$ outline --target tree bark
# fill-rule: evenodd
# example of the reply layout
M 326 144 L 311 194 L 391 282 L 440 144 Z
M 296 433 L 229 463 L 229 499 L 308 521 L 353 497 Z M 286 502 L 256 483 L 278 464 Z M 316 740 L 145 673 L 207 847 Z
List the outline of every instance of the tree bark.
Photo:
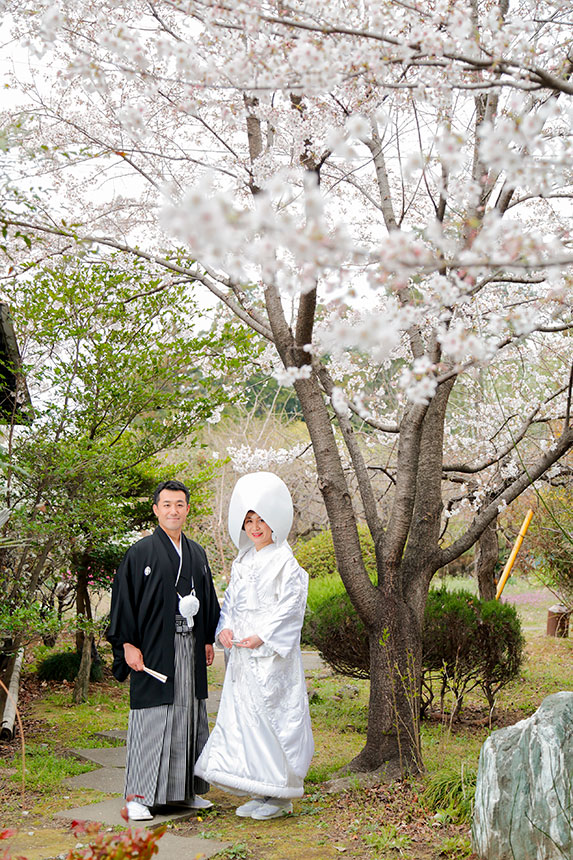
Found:
M 379 606 L 381 618 L 369 633 L 370 653 L 370 691 L 367 736 L 365 746 L 349 765 L 348 770 L 352 772 L 364 772 L 379 771 L 384 780 L 400 779 L 421 771 L 422 763 L 419 725 L 421 662 L 421 627 L 416 613 L 404 600 L 398 600 L 392 593 L 380 594 Z
M 82 554 L 74 560 L 77 572 L 76 589 L 76 613 L 77 619 L 84 618 L 91 621 L 92 617 L 91 604 L 88 585 L 87 562 L 85 555 Z M 85 640 L 85 635 L 83 630 L 78 626 L 76 629 L 76 649 L 78 653 L 82 653 Z
M 89 692 L 89 683 L 92 661 L 92 647 L 94 638 L 92 634 L 85 634 L 84 637 L 80 664 L 74 687 L 73 700 L 74 704 L 80 704 L 87 700 Z
M 11 740 L 14 735 L 14 724 L 18 709 L 18 700 L 20 684 L 21 670 L 25 650 L 21 647 L 15 657 L 13 669 L 8 687 L 8 694 L 3 690 L 6 702 L 1 711 L 3 715 L 0 730 L 0 740 Z
M 499 553 L 497 530 L 497 517 L 488 525 L 480 537 L 477 545 L 475 563 L 474 567 L 479 589 L 479 595 L 482 600 L 494 600 L 496 596 L 496 585 L 495 574 Z
M 5 640 L 0 653 L 0 680 L 8 689 L 11 680 L 14 667 L 20 647 L 21 647 L 22 637 L 18 636 L 11 639 L 9 641 Z M 3 713 L 7 700 L 7 696 L 4 688 L 0 685 L 0 713 Z
M 389 558 L 378 560 L 378 587 L 373 586 L 365 572 L 358 540 L 356 521 L 328 411 L 316 379 L 298 380 L 295 385 L 313 444 L 320 487 L 330 520 L 338 569 L 355 607 L 368 630 L 370 645 L 370 693 L 367 737 L 364 749 L 347 767 L 351 772 L 380 771 L 384 778 L 401 778 L 422 768 L 419 727 L 419 710 L 421 674 L 421 634 L 425 597 L 433 571 L 428 569 L 432 555 L 427 552 L 415 565 L 393 564 Z M 446 402 L 427 411 L 426 418 L 430 426 L 425 429 L 419 410 L 413 410 L 410 415 L 413 426 L 407 436 L 412 442 L 413 456 L 416 460 L 423 439 L 441 440 L 441 430 Z M 404 495 L 409 498 L 408 521 L 411 516 L 416 494 L 416 468 L 411 471 L 414 488 L 405 489 Z M 403 580 L 407 577 L 411 587 L 406 597 Z M 398 528 L 398 536 L 402 537 L 403 528 Z M 441 470 L 441 459 L 437 471 Z

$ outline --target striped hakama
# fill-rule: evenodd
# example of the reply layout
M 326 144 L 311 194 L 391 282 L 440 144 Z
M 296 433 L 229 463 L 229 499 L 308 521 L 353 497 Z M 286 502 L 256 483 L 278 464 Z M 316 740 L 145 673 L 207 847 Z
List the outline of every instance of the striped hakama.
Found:
M 173 802 L 189 801 L 195 794 L 202 794 L 210 788 L 205 780 L 194 776 L 194 765 L 208 738 L 209 732 L 205 700 L 198 700 L 195 695 L 194 660 L 195 641 L 192 631 L 181 616 L 176 616 L 175 653 L 174 702 L 168 705 L 131 710 L 129 714 L 127 748 L 125 796 L 135 795 L 136 800 L 148 807 L 160 806 Z

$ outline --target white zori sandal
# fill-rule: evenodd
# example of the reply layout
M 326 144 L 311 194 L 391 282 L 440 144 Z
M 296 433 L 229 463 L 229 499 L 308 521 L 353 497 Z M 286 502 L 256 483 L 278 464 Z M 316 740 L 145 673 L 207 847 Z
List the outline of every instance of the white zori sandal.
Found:
M 291 800 L 271 797 L 266 799 L 265 803 L 254 810 L 251 814 L 251 818 L 258 820 L 267 820 L 280 817 L 287 815 L 292 814 L 293 810 L 293 806 Z
M 127 811 L 129 819 L 138 821 L 141 820 L 149 820 L 153 818 L 153 815 L 148 807 L 136 801 L 133 800 L 126 803 Z

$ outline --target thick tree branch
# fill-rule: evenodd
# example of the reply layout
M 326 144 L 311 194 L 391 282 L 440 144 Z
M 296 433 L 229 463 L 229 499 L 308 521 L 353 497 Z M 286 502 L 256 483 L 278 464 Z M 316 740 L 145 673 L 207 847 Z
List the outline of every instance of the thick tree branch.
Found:
M 429 560 L 428 567 L 433 567 L 428 549 L 438 545 L 442 508 L 442 468 L 444 428 L 446 409 L 456 379 L 452 379 L 439 386 L 427 409 L 423 424 L 423 431 L 421 436 L 415 501 L 407 544 L 404 550 L 404 585 L 415 589 L 421 585 L 418 573 L 419 559 L 425 557 Z M 425 599 L 425 585 L 429 583 L 429 579 L 423 581 L 422 593 Z
M 400 428 L 396 474 L 396 485 L 392 509 L 388 519 L 388 525 L 386 533 L 385 561 L 389 571 L 395 572 L 399 566 L 409 534 L 416 495 L 418 470 L 420 459 L 420 448 L 425 417 L 428 410 L 428 405 L 415 404 L 407 409 L 400 423 Z
M 372 132 L 372 137 L 364 141 L 366 145 L 370 150 L 372 154 L 380 196 L 381 208 L 387 230 L 390 232 L 399 229 L 393 208 L 391 190 L 381 140 L 374 126 Z
M 361 449 L 353 429 L 349 416 L 337 413 L 337 419 L 349 454 L 352 462 L 368 526 L 374 541 L 377 557 L 382 561 L 384 525 L 379 515 L 371 481 Z M 323 389 L 331 399 L 334 386 L 327 369 L 320 364 L 317 373 Z
M 315 318 L 317 298 L 317 291 L 316 288 L 300 295 L 297 318 L 295 339 L 299 354 L 298 357 L 300 364 L 307 364 L 311 363 L 311 357 L 310 353 L 304 351 L 304 347 L 312 343 L 312 338 Z

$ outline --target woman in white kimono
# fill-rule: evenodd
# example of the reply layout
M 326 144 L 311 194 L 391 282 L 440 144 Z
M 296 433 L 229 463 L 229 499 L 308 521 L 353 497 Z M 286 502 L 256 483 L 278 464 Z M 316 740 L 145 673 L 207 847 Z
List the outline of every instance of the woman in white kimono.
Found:
M 293 511 L 290 493 L 282 480 L 272 473 L 258 472 L 241 477 L 233 490 L 229 513 L 229 532 L 240 552 L 233 564 L 216 635 L 218 640 L 230 653 L 216 724 L 195 767 L 195 773 L 223 790 L 239 795 L 251 795 L 251 799 L 237 808 L 237 815 L 262 820 L 283 816 L 292 812 L 292 799 L 303 795 L 303 783 L 314 749 L 300 645 L 300 635 L 306 603 L 308 575 L 299 565 L 286 541 L 292 523 Z

